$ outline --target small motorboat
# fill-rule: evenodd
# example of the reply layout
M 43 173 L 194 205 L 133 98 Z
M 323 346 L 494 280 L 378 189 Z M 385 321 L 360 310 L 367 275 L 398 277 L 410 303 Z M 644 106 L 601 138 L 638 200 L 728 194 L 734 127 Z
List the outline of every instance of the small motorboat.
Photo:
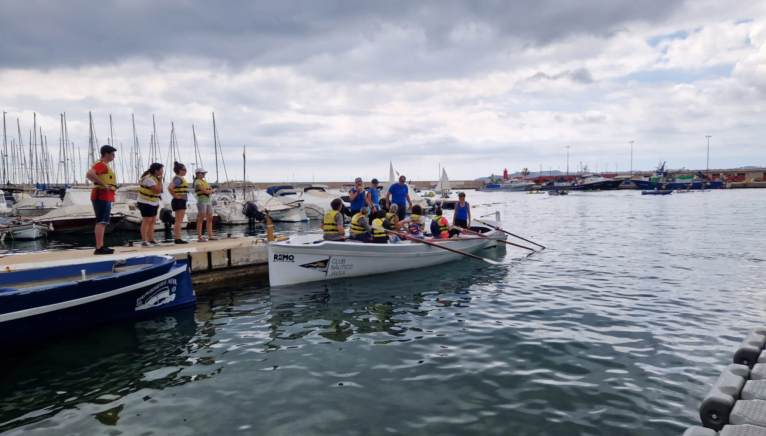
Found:
M 23 343 L 105 323 L 159 312 L 195 303 L 196 299 L 192 285 L 187 259 L 177 260 L 170 256 L 146 256 L 115 260 L 101 260 L 96 256 L 89 262 L 62 265 L 58 262 L 51 265 L 27 264 L 18 265 L 13 271 L 0 273 L 0 343 Z
M 557 196 L 564 195 L 568 195 L 569 191 L 565 190 L 555 190 L 551 191 L 548 191 L 548 194 L 551 195 L 559 195 Z
M 370 275 L 431 266 L 460 259 L 465 256 L 444 249 L 416 242 L 405 241 L 394 244 L 374 244 L 322 241 L 320 235 L 310 234 L 308 235 L 295 235 L 284 241 L 272 242 L 268 243 L 269 276 L 270 286 L 277 286 Z M 457 238 L 428 240 L 442 246 L 468 253 L 474 253 L 482 249 L 497 246 L 497 240 L 506 240 L 507 234 L 489 227 L 472 226 L 472 230 L 478 231 L 487 237 L 461 235 Z M 499 222 L 488 222 L 499 227 Z
M 45 225 L 22 219 L 10 219 L 0 217 L 0 240 L 3 240 L 7 238 L 14 240 L 33 240 L 47 236 L 49 229 L 50 228 Z
M 668 195 L 673 193 L 673 190 L 668 189 L 662 190 L 655 189 L 656 190 L 645 190 L 641 191 L 642 195 Z

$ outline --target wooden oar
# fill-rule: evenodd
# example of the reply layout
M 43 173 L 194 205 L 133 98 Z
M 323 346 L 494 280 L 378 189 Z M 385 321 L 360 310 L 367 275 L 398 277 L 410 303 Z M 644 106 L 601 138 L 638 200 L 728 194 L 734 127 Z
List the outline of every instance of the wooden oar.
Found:
M 466 229 L 460 228 L 462 227 L 453 226 L 453 227 L 466 233 L 475 235 L 486 238 L 490 237 L 481 233 L 473 231 Z M 501 240 L 497 240 L 497 242 L 505 243 L 506 244 L 511 245 L 522 248 L 532 251 L 536 251 L 532 248 L 531 248 L 524 246 L 508 242 L 508 241 Z
M 428 241 L 412 237 L 408 235 L 402 234 L 396 232 L 381 228 L 377 227 L 371 227 L 377 230 L 387 232 L 385 233 L 398 236 L 401 238 L 416 242 L 421 243 L 432 246 L 449 251 L 489 263 L 495 265 L 501 264 L 499 262 L 493 261 L 485 258 L 461 251 L 448 247 Z
M 491 225 L 478 219 L 474 219 L 474 221 L 478 222 L 493 228 L 496 230 L 501 231 L 507 234 L 515 237 L 524 241 L 531 243 L 540 247 L 543 249 L 547 248 L 546 247 L 542 245 L 518 236 L 502 229 L 498 227 Z

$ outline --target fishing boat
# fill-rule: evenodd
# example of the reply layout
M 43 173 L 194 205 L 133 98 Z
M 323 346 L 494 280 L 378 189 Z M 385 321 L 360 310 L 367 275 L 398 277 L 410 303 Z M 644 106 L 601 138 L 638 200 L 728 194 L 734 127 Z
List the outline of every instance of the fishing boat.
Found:
M 524 178 L 515 178 L 515 179 L 503 181 L 502 183 L 490 183 L 478 189 L 483 192 L 521 192 L 530 191 L 533 187 L 535 183 L 526 181 Z
M 146 256 L 117 260 L 95 260 L 83 263 L 37 265 L 33 264 L 19 265 L 15 271 L 0 273 L 0 343 L 23 343 L 109 322 L 152 314 L 196 303 L 187 259 L 177 260 L 170 256 Z
M 549 191 L 559 188 L 563 188 L 571 191 L 576 190 L 593 191 L 616 190 L 624 182 L 621 179 L 607 178 L 591 173 L 586 165 L 583 169 L 578 179 L 567 181 L 558 181 L 552 180 L 541 187 L 540 190 Z
M 0 240 L 8 238 L 15 240 L 35 240 L 47 236 L 49 228 L 44 225 L 38 224 L 29 220 L 2 218 L 0 216 Z
M 651 177 L 640 179 L 631 179 L 631 181 L 638 189 L 647 190 L 653 190 L 659 188 L 672 190 L 683 189 L 699 190 L 702 189 L 720 189 L 724 182 L 720 180 L 711 180 L 700 171 L 696 175 L 690 174 L 678 174 L 678 171 L 672 172 L 666 169 L 666 162 L 662 162 Z
M 673 193 L 673 190 L 666 189 L 660 190 L 661 189 L 657 189 L 653 190 L 645 190 L 641 191 L 642 195 L 668 195 Z
M 465 256 L 448 250 L 417 242 L 404 241 L 393 244 L 371 244 L 322 241 L 320 235 L 295 235 L 284 241 L 268 243 L 269 277 L 271 286 L 279 286 L 318 281 L 371 275 L 431 266 L 460 259 Z M 472 254 L 482 249 L 497 246 L 497 240 L 506 240 L 506 234 L 500 231 L 487 228 L 485 237 L 460 235 L 457 239 L 429 240 L 440 246 Z

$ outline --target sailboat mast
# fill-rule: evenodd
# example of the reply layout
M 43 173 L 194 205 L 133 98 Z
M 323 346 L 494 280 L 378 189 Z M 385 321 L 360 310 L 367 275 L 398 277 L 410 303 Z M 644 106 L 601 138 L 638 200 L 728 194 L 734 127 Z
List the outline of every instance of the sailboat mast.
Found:
M 218 165 L 218 145 L 217 143 L 218 137 L 214 114 L 213 112 L 212 114 L 213 121 L 214 135 L 214 148 L 216 167 L 216 184 L 220 183 L 219 182 Z
M 245 151 L 246 153 L 246 148 L 247 147 L 243 146 L 243 197 L 242 197 L 244 202 L 245 198 L 246 190 L 246 156 Z
M 7 174 L 7 160 L 8 156 L 7 151 L 7 144 L 6 121 L 6 113 L 7 112 L 3 111 L 3 162 L 2 160 L 3 166 L 3 183 L 6 184 L 8 183 Z

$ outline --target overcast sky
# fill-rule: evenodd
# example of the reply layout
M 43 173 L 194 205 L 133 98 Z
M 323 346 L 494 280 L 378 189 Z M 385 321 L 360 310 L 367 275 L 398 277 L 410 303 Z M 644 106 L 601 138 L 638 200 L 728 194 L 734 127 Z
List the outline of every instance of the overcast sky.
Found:
M 439 162 L 454 180 L 471 179 L 508 170 L 567 169 L 566 146 L 570 146 L 570 172 L 581 162 L 594 170 L 630 170 L 630 141 L 634 141 L 633 169 L 651 169 L 662 159 L 672 168 L 705 168 L 706 135 L 710 135 L 710 168 L 766 164 L 766 0 L 655 0 L 619 2 L 615 0 L 431 1 L 286 1 L 275 2 L 145 1 L 65 1 L 5 0 L 0 15 L 0 105 L 7 115 L 9 137 L 17 138 L 17 117 L 27 144 L 34 111 L 50 145 L 59 141 L 59 114 L 66 111 L 70 139 L 86 153 L 89 110 L 93 113 L 100 144 L 105 144 L 112 114 L 121 156 L 127 155 L 132 144 L 131 114 L 135 114 L 138 139 L 145 155 L 149 144 L 152 114 L 156 117 L 159 142 L 165 157 L 173 121 L 181 150 L 191 165 L 192 123 L 196 130 L 205 168 L 215 167 L 211 115 L 214 111 L 230 179 L 242 177 L 242 145 L 246 146 L 250 181 L 335 181 L 388 176 L 388 162 L 411 179 L 436 179 Z

